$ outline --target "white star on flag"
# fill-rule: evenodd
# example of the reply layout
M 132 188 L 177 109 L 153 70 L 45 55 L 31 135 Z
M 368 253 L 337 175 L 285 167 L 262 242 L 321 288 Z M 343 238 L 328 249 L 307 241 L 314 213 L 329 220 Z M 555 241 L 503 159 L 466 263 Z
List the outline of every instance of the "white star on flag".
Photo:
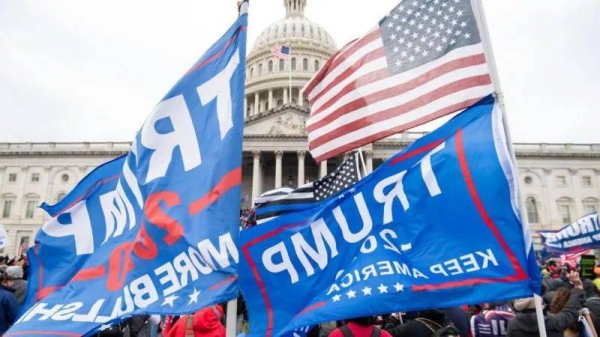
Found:
M 385 293 L 389 292 L 387 290 L 388 287 L 382 284 L 380 284 L 380 286 L 378 288 L 380 293 Z
M 198 290 L 194 287 L 194 291 L 190 296 L 189 294 L 190 300 L 188 304 L 189 305 L 193 303 L 197 303 L 198 297 L 200 293 L 200 291 L 196 291 Z
M 174 301 L 180 297 L 173 295 L 165 297 L 163 302 L 161 306 L 164 306 L 168 304 L 172 307 L 174 306 Z
M 356 296 L 356 291 L 351 290 L 347 292 L 347 294 L 348 298 L 355 298 Z
M 368 287 L 366 287 L 362 289 L 362 291 L 365 296 L 367 295 L 371 295 L 371 292 L 372 288 Z
M 404 291 L 404 285 L 399 283 L 398 281 L 394 286 L 394 287 L 396 290 L 396 292 L 400 292 Z
M 335 302 L 339 302 L 341 298 L 341 295 L 337 294 L 338 295 L 334 295 L 332 298 L 334 303 Z

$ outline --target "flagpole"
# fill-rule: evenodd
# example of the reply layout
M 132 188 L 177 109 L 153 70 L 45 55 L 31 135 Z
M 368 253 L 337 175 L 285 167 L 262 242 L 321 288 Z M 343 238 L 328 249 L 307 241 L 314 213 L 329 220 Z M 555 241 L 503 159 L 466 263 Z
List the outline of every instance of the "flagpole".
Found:
M 237 334 L 237 307 L 238 301 L 237 297 L 227 302 L 226 319 L 225 323 L 226 329 L 226 337 L 235 337 Z M 238 1 L 238 10 L 239 16 L 244 14 L 248 14 L 249 4 L 249 0 Z
M 496 93 L 496 98 L 501 111 L 503 124 L 505 131 L 508 149 L 511 156 L 512 161 L 516 166 L 516 157 L 505 107 L 504 96 L 501 86 L 496 64 L 493 49 L 490 38 L 485 13 L 483 9 L 483 5 L 481 0 L 471 0 L 472 6 L 479 30 L 481 33 L 481 39 L 489 68 L 493 86 Z M 534 300 L 539 333 L 541 337 L 547 337 L 541 297 L 534 294 Z M 519 207 L 519 211 L 522 224 L 528 225 L 528 220 L 524 211 L 520 190 L 517 187 L 516 196 Z M 516 180 L 516 188 L 519 184 L 517 175 Z M 515 169 L 514 175 L 518 174 Z

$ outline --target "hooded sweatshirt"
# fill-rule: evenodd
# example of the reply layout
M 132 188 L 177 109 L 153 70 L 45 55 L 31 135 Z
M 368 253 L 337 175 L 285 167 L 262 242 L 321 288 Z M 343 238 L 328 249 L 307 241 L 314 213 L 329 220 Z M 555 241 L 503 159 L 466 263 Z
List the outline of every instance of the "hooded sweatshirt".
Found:
M 195 313 L 192 320 L 193 334 L 194 337 L 225 337 L 226 333 L 225 327 L 223 325 L 220 320 L 224 315 L 223 309 L 220 305 L 216 305 L 201 310 Z M 174 323 L 170 329 L 164 331 L 164 337 L 185 337 L 188 318 L 187 314 L 186 316 L 182 316 Z
M 582 307 L 582 303 L 585 298 L 584 291 L 576 288 L 571 291 L 571 296 L 568 302 L 560 313 L 556 314 L 548 313 L 545 317 L 546 332 L 548 337 L 563 337 L 566 329 L 572 326 L 578 321 L 579 311 Z M 516 314 L 515 318 L 509 321 L 507 331 L 507 337 L 536 337 L 540 335 L 535 310 L 529 310 Z

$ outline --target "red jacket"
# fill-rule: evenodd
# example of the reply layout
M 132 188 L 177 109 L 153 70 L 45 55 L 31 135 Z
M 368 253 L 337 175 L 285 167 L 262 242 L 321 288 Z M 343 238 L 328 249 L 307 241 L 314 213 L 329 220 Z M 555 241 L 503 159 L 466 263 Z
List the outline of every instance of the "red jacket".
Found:
M 200 337 L 226 337 L 226 330 L 220 320 L 224 315 L 222 307 L 218 305 L 216 305 L 201 310 L 195 313 L 192 319 L 192 331 L 187 331 L 187 336 Z M 189 315 L 184 315 L 179 318 L 175 324 L 165 324 L 165 328 L 163 332 L 163 337 L 186 337 L 186 332 L 188 319 Z

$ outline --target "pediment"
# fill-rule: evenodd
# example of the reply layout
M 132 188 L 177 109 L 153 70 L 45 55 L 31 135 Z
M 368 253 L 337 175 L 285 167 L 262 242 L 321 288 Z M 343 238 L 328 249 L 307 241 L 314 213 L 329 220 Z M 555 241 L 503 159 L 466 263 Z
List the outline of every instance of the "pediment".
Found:
M 244 128 L 244 135 L 306 135 L 306 121 L 309 115 L 308 109 L 303 108 L 295 105 L 286 105 L 264 113 L 253 116 L 246 120 Z

